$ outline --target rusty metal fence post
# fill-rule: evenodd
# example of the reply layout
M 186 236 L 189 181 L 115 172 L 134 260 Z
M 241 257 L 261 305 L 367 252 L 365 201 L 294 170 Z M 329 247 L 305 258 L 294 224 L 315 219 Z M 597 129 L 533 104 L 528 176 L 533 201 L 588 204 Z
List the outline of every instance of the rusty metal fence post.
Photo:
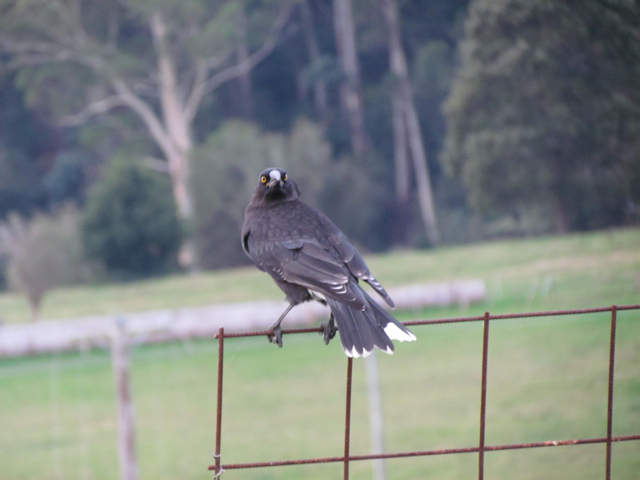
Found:
M 219 344 L 218 357 L 217 395 L 216 422 L 216 443 L 214 456 L 215 464 L 215 477 L 219 477 L 222 473 L 221 466 L 221 433 L 222 411 L 223 372 L 224 356 L 224 328 L 221 327 L 217 336 Z
M 346 397 L 345 431 L 344 454 L 344 480 L 349 480 L 349 464 L 350 460 L 349 456 L 350 450 L 350 437 L 351 415 L 352 379 L 353 358 L 349 356 L 347 364 L 347 374 Z
M 487 386 L 488 364 L 488 352 L 489 330 L 490 316 L 489 312 L 485 312 L 484 318 L 483 337 L 482 360 L 481 392 L 480 421 L 479 457 L 478 472 L 479 470 L 478 476 L 479 480 L 484 480 L 484 464 L 485 442 L 486 407 Z
M 612 435 L 613 405 L 614 383 L 615 355 L 616 334 L 617 312 L 617 306 L 613 305 L 611 308 L 611 325 L 610 342 L 609 363 L 608 386 L 607 419 L 607 433 L 606 456 L 605 480 L 611 480 Z

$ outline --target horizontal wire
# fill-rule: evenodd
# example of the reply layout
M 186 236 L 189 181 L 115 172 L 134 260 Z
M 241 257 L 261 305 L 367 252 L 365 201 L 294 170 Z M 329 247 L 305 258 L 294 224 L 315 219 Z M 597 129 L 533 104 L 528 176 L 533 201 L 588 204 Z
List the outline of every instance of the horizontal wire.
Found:
M 470 447 L 468 448 L 459 448 L 419 451 L 413 451 L 381 454 L 359 455 L 349 456 L 349 461 L 355 461 L 381 459 L 404 458 L 408 457 L 431 456 L 452 454 L 473 453 L 479 452 L 479 447 Z M 558 440 L 541 442 L 487 446 L 483 447 L 485 451 L 498 451 L 548 447 L 604 443 L 608 442 L 606 437 L 594 438 L 566 440 Z M 327 463 L 344 462 L 345 456 L 333 457 L 294 460 L 259 462 L 249 463 L 224 464 L 220 467 L 226 470 L 239 469 L 258 468 L 274 466 L 284 466 Z M 611 442 L 617 442 L 640 440 L 640 435 L 631 435 L 612 437 Z M 216 466 L 210 466 L 208 470 L 214 470 Z
M 559 310 L 519 313 L 505 314 L 490 314 L 490 320 L 517 319 L 552 316 L 575 315 L 581 314 L 611 312 L 611 307 L 600 307 L 598 308 L 577 309 L 569 310 Z M 403 322 L 404 325 L 409 326 L 439 324 L 458 323 L 480 321 L 484 321 L 484 314 L 477 316 L 472 316 L 425 320 L 420 320 Z M 224 332 L 225 338 L 233 338 L 257 336 L 264 336 L 273 333 L 268 330 L 263 330 L 259 331 L 235 332 Z M 319 333 L 323 333 L 324 329 L 320 327 L 282 329 L 282 334 Z M 640 304 L 631 305 L 617 306 L 617 311 L 640 309 Z M 219 338 L 217 333 L 214 338 Z

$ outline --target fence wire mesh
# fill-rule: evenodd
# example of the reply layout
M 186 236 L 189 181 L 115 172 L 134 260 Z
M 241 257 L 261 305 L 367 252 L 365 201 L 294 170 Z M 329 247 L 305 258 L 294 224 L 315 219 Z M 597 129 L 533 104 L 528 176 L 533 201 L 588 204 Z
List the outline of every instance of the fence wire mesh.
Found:
M 344 429 L 344 454 L 341 456 L 243 463 L 222 463 L 222 439 L 224 368 L 224 345 L 226 339 L 244 337 L 266 336 L 269 331 L 255 331 L 226 333 L 222 327 L 216 336 L 218 340 L 218 359 L 216 427 L 215 464 L 208 467 L 215 472 L 216 479 L 226 470 L 233 470 L 282 466 L 341 462 L 344 466 L 344 479 L 348 480 L 350 463 L 356 461 L 474 453 L 478 453 L 478 479 L 483 480 L 485 473 L 485 452 L 540 448 L 573 445 L 606 444 L 605 459 L 605 480 L 611 480 L 612 452 L 612 443 L 640 440 L 640 433 L 631 435 L 613 436 L 613 411 L 615 376 L 615 362 L 617 317 L 619 311 L 640 310 L 640 304 L 583 309 L 544 311 L 493 315 L 488 312 L 480 316 L 473 316 L 404 322 L 408 326 L 421 326 L 469 322 L 483 322 L 483 330 L 479 430 L 478 446 L 408 451 L 366 455 L 350 455 L 351 407 L 353 376 L 353 358 L 347 358 L 345 422 Z M 610 312 L 610 335 L 609 339 L 606 437 L 550 440 L 540 442 L 491 445 L 485 443 L 486 435 L 487 391 L 489 368 L 489 350 L 490 326 L 492 321 L 558 316 L 580 315 Z M 283 329 L 283 334 L 322 333 L 322 328 Z

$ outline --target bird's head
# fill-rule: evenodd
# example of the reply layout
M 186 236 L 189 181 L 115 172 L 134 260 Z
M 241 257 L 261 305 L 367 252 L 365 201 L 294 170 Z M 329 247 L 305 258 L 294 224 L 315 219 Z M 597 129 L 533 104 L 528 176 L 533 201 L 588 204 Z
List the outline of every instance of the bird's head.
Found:
M 294 182 L 289 179 L 285 170 L 278 168 L 269 168 L 260 173 L 259 182 L 256 188 L 256 195 L 268 201 L 298 198 L 299 195 L 297 187 Z

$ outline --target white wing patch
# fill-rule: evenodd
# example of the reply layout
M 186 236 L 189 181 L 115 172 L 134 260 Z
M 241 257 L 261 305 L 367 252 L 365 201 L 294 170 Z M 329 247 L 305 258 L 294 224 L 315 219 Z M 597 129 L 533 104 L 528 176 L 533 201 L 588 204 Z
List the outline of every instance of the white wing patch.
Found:
M 308 291 L 311 296 L 314 300 L 324 302 L 326 303 L 326 298 L 322 293 L 309 289 L 308 290 Z
M 331 290 L 332 290 L 337 294 L 343 294 L 347 292 L 347 288 L 346 284 L 337 284 L 335 285 L 330 285 Z

